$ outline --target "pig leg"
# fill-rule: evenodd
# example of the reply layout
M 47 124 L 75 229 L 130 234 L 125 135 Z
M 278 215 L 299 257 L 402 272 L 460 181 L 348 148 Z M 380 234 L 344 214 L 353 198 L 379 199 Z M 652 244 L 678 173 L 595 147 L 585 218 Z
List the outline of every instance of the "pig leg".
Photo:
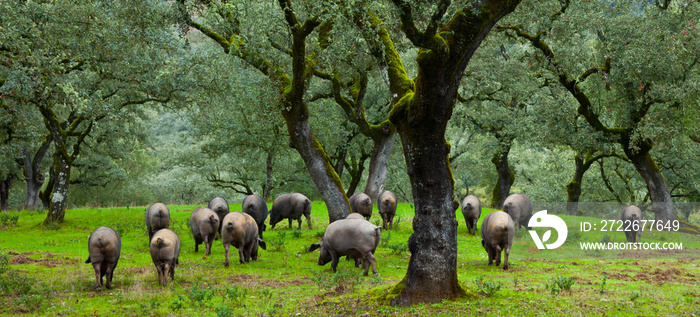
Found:
M 496 259 L 495 264 L 497 266 L 499 266 L 501 262 L 501 252 L 502 250 L 500 246 L 496 246 L 495 251 L 495 255 Z
M 473 230 L 472 235 L 476 235 L 477 231 L 477 226 L 478 218 L 473 220 Z
M 163 286 L 163 274 L 164 274 L 163 270 L 163 266 L 158 264 L 156 264 L 157 274 L 158 272 L 159 285 Z
M 244 247 L 242 247 L 242 246 L 238 248 L 239 258 L 239 262 L 242 264 L 246 263 L 245 262 Z
M 509 268 L 508 260 L 509 256 L 510 247 L 507 247 L 504 251 L 505 254 L 504 257 L 503 269 L 506 270 Z
M 205 236 L 204 238 L 205 252 L 205 256 L 211 255 L 210 254 L 211 251 L 210 251 L 212 243 L 211 238 L 210 236 Z
M 488 256 L 488 265 L 492 265 L 493 263 L 494 257 L 492 248 L 489 246 L 487 246 L 486 249 Z
M 163 286 L 167 286 L 168 281 L 168 277 L 170 274 L 170 264 L 166 263 L 163 268 L 162 285 Z
M 100 269 L 101 263 L 94 263 L 93 261 L 93 267 L 95 272 L 96 280 L 96 285 L 95 287 L 96 291 L 100 291 L 101 290 L 102 282 L 101 271 Z
M 297 220 L 298 222 L 298 226 L 297 230 L 301 230 L 301 228 L 302 220 L 300 216 Z
M 337 268 L 339 260 L 338 256 L 335 251 L 330 251 L 331 259 L 332 257 L 331 267 L 334 273 L 337 271 Z
M 393 214 L 389 214 L 388 216 L 389 226 L 389 230 L 393 230 L 393 222 L 394 216 Z
M 175 270 L 175 266 L 174 263 L 171 267 L 170 265 L 170 277 L 171 281 L 174 281 Z
M 312 227 L 312 224 L 310 216 L 310 213 L 304 213 L 304 215 L 307 221 L 308 227 L 311 231 Z M 299 223 L 301 226 L 301 219 L 300 217 Z
M 223 263 L 225 267 L 228 267 L 229 265 L 229 252 L 230 244 L 224 244 L 225 254 L 225 261 Z
M 108 263 L 106 267 L 106 282 L 105 286 L 107 289 L 111 289 L 111 284 L 113 275 L 114 265 L 113 263 Z

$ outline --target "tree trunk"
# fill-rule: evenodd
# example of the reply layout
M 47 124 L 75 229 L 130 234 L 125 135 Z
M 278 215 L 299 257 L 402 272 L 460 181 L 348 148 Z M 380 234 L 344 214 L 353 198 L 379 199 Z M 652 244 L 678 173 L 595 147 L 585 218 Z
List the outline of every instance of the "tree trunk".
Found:
M 583 176 L 586 171 L 590 165 L 587 167 L 584 166 L 584 160 L 578 153 L 575 157 L 575 170 L 573 178 L 566 186 L 567 188 L 567 207 L 566 205 L 568 215 L 577 215 L 578 211 L 578 204 L 581 193 L 582 192 L 581 187 Z
M 329 223 L 345 218 L 350 213 L 349 202 L 343 189 L 342 183 L 334 169 L 331 165 L 329 158 L 311 131 L 308 119 L 308 109 L 297 109 L 293 111 L 284 111 L 283 114 L 286 120 L 291 142 L 290 143 L 303 159 L 311 177 L 322 196 L 328 210 L 329 218 Z
M 457 279 L 457 223 L 455 214 L 458 204 L 454 198 L 454 182 L 448 159 L 450 148 L 444 137 L 446 122 L 445 116 L 439 116 L 442 120 L 419 118 L 408 119 L 405 123 L 393 121 L 401 138 L 407 166 L 407 172 L 411 180 L 415 212 L 413 223 L 413 232 L 408 241 L 411 256 L 407 273 L 403 281 L 405 285 L 403 292 L 392 300 L 392 304 L 406 306 L 419 302 L 438 302 L 445 299 L 454 299 L 462 296 L 464 292 Z M 422 122 L 418 125 L 409 124 L 412 122 Z M 431 100 L 415 98 L 414 100 Z
M 9 193 L 14 179 L 14 175 L 11 173 L 9 173 L 6 179 L 0 181 L 0 210 L 3 211 L 9 211 Z
M 37 210 L 39 198 L 40 190 L 45 181 L 45 176 L 40 169 L 41 162 L 50 146 L 50 139 L 47 137 L 37 150 L 33 158 L 32 158 L 28 149 L 23 149 L 24 174 L 27 185 L 27 189 L 24 207 L 25 210 Z M 44 208 L 49 205 L 44 204 Z
M 514 182 L 514 174 L 511 169 L 508 162 L 508 157 L 512 142 L 513 141 L 507 142 L 506 148 L 501 152 L 494 155 L 491 161 L 496 167 L 498 175 L 498 180 L 493 189 L 492 208 L 502 208 L 505 200 L 508 196 L 510 192 L 510 189 Z
M 355 192 L 362 178 L 362 175 L 365 168 L 364 167 L 366 160 L 370 158 L 370 155 L 363 152 L 358 161 L 356 165 L 353 158 L 353 165 L 348 166 L 348 172 L 351 176 L 350 184 L 346 193 L 346 197 L 351 197 Z
M 69 184 L 71 166 L 60 153 L 54 153 L 54 171 L 55 177 L 53 185 L 53 190 L 50 196 L 48 211 L 46 219 L 44 220 L 44 224 L 57 223 L 62 223 L 64 219 L 66 209 L 67 195 Z
M 672 203 L 670 192 L 664 179 L 659 169 L 650 155 L 648 150 L 640 150 L 634 154 L 626 149 L 626 154 L 646 183 L 649 194 L 652 201 L 652 209 L 655 215 L 655 220 L 664 222 L 677 220 L 677 215 Z
M 273 171 L 274 155 L 275 149 L 270 149 L 267 154 L 266 163 L 266 177 L 264 185 L 263 183 L 262 197 L 264 201 L 269 201 L 273 187 L 273 176 L 274 178 Z
M 382 134 L 378 140 L 374 140 L 374 148 L 370 160 L 369 173 L 366 186 L 364 192 L 366 194 L 371 198 L 373 202 L 376 202 L 379 194 L 383 191 L 388 174 L 388 165 L 389 159 L 393 150 L 395 135 L 395 131 L 390 131 L 386 134 Z

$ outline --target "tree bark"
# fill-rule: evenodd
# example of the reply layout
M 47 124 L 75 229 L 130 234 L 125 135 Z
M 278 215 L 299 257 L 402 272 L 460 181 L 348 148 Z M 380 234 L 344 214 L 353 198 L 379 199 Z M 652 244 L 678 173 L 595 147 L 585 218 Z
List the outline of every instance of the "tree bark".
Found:
M 395 131 L 390 130 L 386 133 L 382 133 L 378 140 L 374 140 L 374 145 L 370 161 L 369 172 L 366 186 L 364 192 L 366 194 L 371 198 L 373 202 L 376 202 L 379 195 L 383 191 L 388 174 L 388 165 L 389 159 L 393 150 L 395 137 Z
M 498 178 L 493 190 L 492 207 L 498 209 L 503 207 L 503 203 L 510 193 L 510 189 L 514 182 L 514 174 L 509 165 L 508 158 L 512 143 L 512 138 L 501 152 L 494 155 L 491 161 L 496 167 Z
M 267 153 L 266 164 L 266 177 L 265 182 L 263 185 L 262 196 L 263 200 L 268 201 L 270 198 L 273 187 L 273 177 L 274 179 L 273 170 L 274 159 L 275 149 L 269 149 Z
M 631 160 L 637 171 L 645 181 L 652 203 L 652 209 L 655 215 L 655 220 L 665 222 L 677 220 L 677 214 L 673 206 L 670 192 L 664 179 L 659 169 L 650 155 L 648 150 L 641 150 L 634 154 L 630 151 L 626 150 L 627 157 Z
M 24 174 L 27 186 L 27 191 L 24 206 L 24 210 L 37 210 L 40 190 L 45 181 L 45 176 L 41 171 L 41 163 L 51 143 L 50 142 L 49 136 L 47 136 L 35 153 L 33 158 L 32 158 L 28 149 L 23 149 Z M 44 204 L 44 208 L 49 205 Z
M 11 173 L 9 173 L 5 180 L 0 180 L 0 211 L 9 211 L 9 195 L 15 175 Z
M 584 174 L 590 165 L 587 167 L 584 166 L 583 158 L 578 154 L 575 157 L 575 170 L 573 178 L 567 185 L 567 203 L 566 207 L 568 215 L 577 215 L 578 211 L 578 203 L 580 198 L 581 192 L 581 186 Z
M 346 197 L 351 197 L 355 192 L 362 178 L 363 172 L 365 168 L 364 165 L 366 161 L 371 156 L 363 151 L 360 157 L 355 164 L 353 157 L 352 162 L 347 168 L 348 172 L 351 176 L 351 180 L 346 193 Z
M 53 185 L 53 190 L 49 198 L 49 206 L 47 216 L 44 222 L 45 225 L 53 223 L 63 223 L 65 215 L 68 189 L 69 185 L 71 166 L 61 154 L 56 153 L 54 156 L 54 173 L 55 177 Z
M 400 9 L 401 26 L 404 33 L 413 44 L 421 48 L 417 56 L 418 72 L 415 82 L 409 79 L 386 30 L 380 24 L 377 18 L 373 18 L 373 25 L 378 31 L 379 40 L 383 46 L 383 57 L 388 69 L 391 91 L 395 98 L 390 118 L 401 138 L 408 174 L 411 181 L 415 212 L 413 223 L 414 232 L 410 237 L 408 243 L 411 256 L 406 277 L 391 291 L 399 294 L 390 302 L 394 305 L 408 306 L 414 303 L 429 303 L 458 298 L 466 293 L 457 280 L 457 224 L 455 212 L 459 205 L 454 196 L 454 181 L 449 162 L 450 147 L 445 138 L 445 130 L 452 113 L 459 85 L 469 61 L 485 37 L 498 20 L 515 9 L 519 1 L 482 1 L 470 2 L 454 14 L 446 25 L 440 28 L 439 24 L 449 5 L 449 1 L 440 2 L 425 32 L 419 31 L 412 17 L 411 5 L 405 1 L 395 0 L 394 4 Z

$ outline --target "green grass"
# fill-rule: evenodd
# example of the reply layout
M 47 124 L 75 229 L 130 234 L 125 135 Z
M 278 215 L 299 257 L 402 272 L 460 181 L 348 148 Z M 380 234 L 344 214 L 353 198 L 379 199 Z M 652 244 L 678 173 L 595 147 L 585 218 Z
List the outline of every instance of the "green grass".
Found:
M 564 314 L 573 315 L 700 315 L 700 241 L 696 235 L 663 232 L 643 233 L 642 242 L 683 242 L 683 251 L 582 251 L 578 242 L 625 241 L 623 232 L 581 232 L 579 226 L 581 221 L 600 222 L 594 218 L 561 216 L 569 226 L 569 240 L 558 250 L 538 250 L 526 230 L 518 230 L 511 252 L 509 271 L 487 265 L 487 256 L 480 243 L 480 237 L 468 235 L 461 214 L 458 214 L 458 278 L 471 297 L 434 304 L 415 305 L 407 308 L 389 306 L 375 299 L 405 276 L 410 254 L 404 247 L 412 231 L 412 209 L 410 204 L 401 204 L 397 212 L 401 219 L 392 232 L 382 232 L 383 240 L 375 254 L 379 276 L 362 277 L 362 270 L 354 267 L 354 262 L 342 260 L 335 275 L 328 266 L 317 267 L 318 252 L 308 253 L 308 247 L 318 241 L 328 221 L 325 204 L 314 201 L 312 209 L 313 230 L 309 230 L 304 222 L 300 231 L 288 228 L 285 220 L 274 230 L 265 232 L 268 250 L 260 251 L 258 262 L 240 265 L 233 249 L 231 267 L 223 267 L 224 252 L 220 240 L 215 242 L 210 257 L 194 251 L 194 240 L 189 236 L 188 221 L 190 213 L 196 206 L 169 206 L 172 218 L 171 228 L 179 234 L 182 242 L 182 251 L 174 282 L 163 288 L 158 286 L 157 275 L 151 262 L 143 216 L 145 208 L 89 208 L 68 210 L 63 224 L 47 228 L 40 226 L 46 214 L 26 211 L 9 214 L 18 217 L 17 223 L 0 228 L 0 315 L 75 315 L 226 316 L 363 315 L 429 315 L 448 316 L 477 314 L 504 315 Z M 103 225 L 116 229 L 122 236 L 121 258 L 114 274 L 113 289 L 95 292 L 93 266 L 84 263 L 88 256 L 87 239 L 92 230 Z M 381 224 L 376 209 L 371 222 Z M 240 204 L 231 204 L 231 211 L 240 210 Z M 540 237 L 547 229 L 538 229 Z

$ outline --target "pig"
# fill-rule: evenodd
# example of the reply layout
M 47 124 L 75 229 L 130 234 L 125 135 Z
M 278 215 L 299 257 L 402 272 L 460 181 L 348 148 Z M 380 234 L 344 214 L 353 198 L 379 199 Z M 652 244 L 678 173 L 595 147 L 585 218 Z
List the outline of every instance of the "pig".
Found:
M 229 207 L 228 203 L 225 198 L 220 197 L 216 197 L 212 199 L 209 202 L 207 207 L 212 210 L 217 214 L 219 220 L 224 219 L 225 215 L 229 213 Z M 216 232 L 220 234 L 221 230 L 221 223 L 219 223 L 219 226 Z
M 302 221 L 300 216 L 305 215 L 309 229 L 312 229 L 312 225 L 310 217 L 311 203 L 307 197 L 299 193 L 288 193 L 280 195 L 276 198 L 270 210 L 270 224 L 272 229 L 274 229 L 275 225 L 285 218 L 289 220 L 289 227 L 292 228 L 292 220 L 296 219 L 298 222 L 298 229 L 300 230 Z
M 623 223 L 623 227 L 625 230 L 625 234 L 628 242 L 634 243 L 641 241 L 641 234 L 642 230 L 641 226 L 642 214 L 641 209 L 633 205 L 631 205 L 625 208 L 624 208 L 621 215 L 621 219 Z M 635 223 L 638 230 L 634 230 Z
M 351 210 L 351 212 L 360 214 L 364 216 L 366 220 L 370 220 L 372 213 L 372 202 L 371 198 L 367 195 L 363 193 L 358 193 L 353 195 L 349 198 L 349 202 Z
M 180 240 L 177 234 L 169 229 L 161 229 L 155 233 L 150 242 L 150 252 L 152 260 L 157 270 L 159 281 L 159 285 L 163 286 L 167 286 L 169 276 L 174 281 L 175 267 L 179 264 Z
M 521 194 L 513 194 L 508 196 L 504 202 L 503 211 L 510 215 L 514 222 L 516 230 L 522 227 L 526 227 L 527 231 L 531 229 L 531 227 L 527 227 L 528 222 L 532 215 L 532 203 L 528 196 Z
M 259 238 L 263 240 L 263 232 L 266 227 L 265 223 L 264 223 L 268 216 L 268 210 L 266 202 L 260 197 L 256 195 L 249 195 L 244 198 L 242 205 L 242 211 L 247 214 L 253 217 L 257 225 Z
M 364 216 L 358 213 L 351 213 L 344 219 L 365 219 Z
M 225 257 L 224 266 L 229 267 L 229 247 L 232 245 L 238 249 L 240 264 L 249 263 L 251 259 L 257 262 L 258 248 L 259 247 L 266 251 L 266 243 L 259 238 L 258 233 L 258 228 L 255 219 L 251 216 L 242 212 L 233 212 L 226 215 L 223 221 L 222 232 L 222 241 L 225 251 Z
M 110 290 L 113 277 L 113 273 L 118 263 L 120 257 L 121 245 L 121 239 L 119 234 L 114 229 L 103 226 L 94 230 L 89 237 L 88 242 L 88 248 L 89 256 L 85 263 L 92 263 L 95 272 L 96 282 L 95 290 L 100 291 L 103 284 L 103 277 L 107 275 L 105 287 Z
M 486 216 L 481 226 L 482 245 L 488 254 L 488 264 L 492 265 L 495 258 L 495 264 L 496 266 L 500 265 L 501 259 L 501 251 L 505 251 L 505 257 L 502 269 L 507 270 L 509 266 L 508 262 L 509 254 L 512 244 L 515 231 L 515 227 L 514 222 L 508 214 L 502 211 L 494 211 Z
M 376 267 L 375 259 L 373 255 L 381 239 L 381 229 L 368 221 L 364 219 L 343 219 L 332 222 L 326 229 L 322 240 L 318 243 L 310 245 L 309 253 L 320 248 L 320 252 L 318 265 L 322 266 L 331 261 L 332 272 L 336 272 L 340 256 L 348 256 L 355 259 L 361 259 L 365 277 L 367 276 L 371 265 L 373 274 L 378 275 Z
M 477 224 L 481 214 L 481 203 L 478 197 L 474 195 L 467 195 L 462 202 L 461 206 L 464 219 L 469 233 L 476 236 Z
M 378 197 L 377 204 L 378 210 L 382 219 L 382 229 L 387 230 L 387 223 L 389 230 L 393 230 L 393 220 L 396 212 L 397 204 L 397 197 L 393 192 L 389 191 L 383 191 Z
M 195 252 L 198 252 L 198 245 L 204 243 L 206 248 L 205 256 L 208 256 L 211 252 L 211 247 L 213 242 L 217 235 L 217 231 L 219 227 L 219 219 L 216 213 L 212 210 L 206 207 L 199 207 L 192 211 L 190 219 L 190 227 L 192 236 L 195 241 Z
M 170 214 L 169 210 L 165 204 L 159 203 L 155 203 L 146 210 L 145 215 L 145 220 L 149 237 L 149 242 L 152 238 L 154 233 L 159 230 L 165 228 L 169 228 L 170 218 Z

